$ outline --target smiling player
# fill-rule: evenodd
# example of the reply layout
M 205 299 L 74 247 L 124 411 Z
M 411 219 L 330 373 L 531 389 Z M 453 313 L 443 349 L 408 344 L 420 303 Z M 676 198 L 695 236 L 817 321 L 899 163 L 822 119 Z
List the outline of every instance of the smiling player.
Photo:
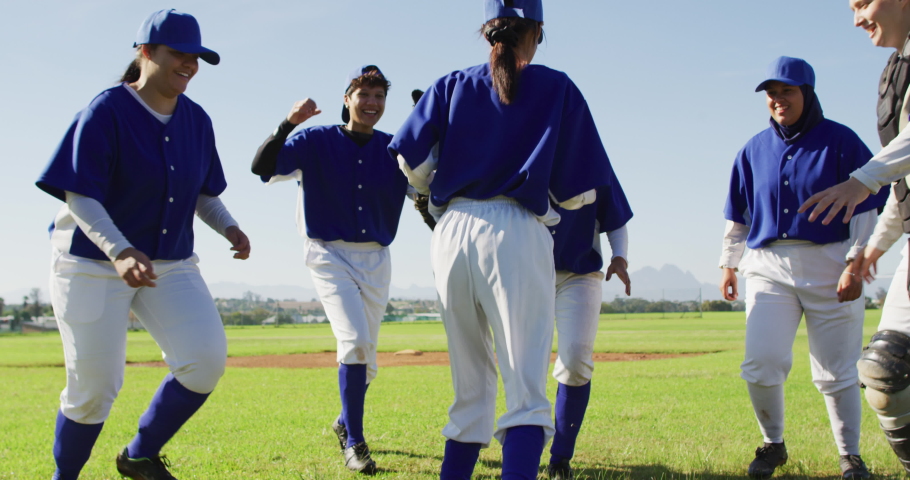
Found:
M 390 84 L 376 65 L 359 67 L 348 76 L 342 113 L 344 124 L 309 127 L 287 138 L 295 127 L 321 112 L 311 98 L 297 102 L 279 127 L 261 146 L 253 162 L 252 171 L 268 183 L 284 180 L 298 180 L 297 224 L 299 232 L 305 239 L 305 260 L 337 341 L 338 377 L 342 409 L 332 427 L 338 438 L 347 469 L 373 475 L 377 468 L 363 435 L 363 418 L 366 389 L 377 373 L 376 354 L 379 328 L 388 300 L 391 271 L 391 262 L 388 246 L 395 237 L 408 185 L 387 150 L 392 135 L 373 129 L 383 114 Z

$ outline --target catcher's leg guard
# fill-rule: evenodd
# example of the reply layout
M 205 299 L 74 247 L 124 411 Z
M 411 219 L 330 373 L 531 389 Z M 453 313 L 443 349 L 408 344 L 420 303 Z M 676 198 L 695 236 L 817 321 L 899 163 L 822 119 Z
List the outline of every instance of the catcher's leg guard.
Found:
M 876 333 L 864 349 L 861 357 L 857 364 L 860 381 L 867 387 L 865 396 L 869 405 L 878 415 L 881 426 L 893 450 L 906 471 L 910 474 L 910 389 L 906 388 L 910 385 L 910 337 L 900 332 L 884 330 Z

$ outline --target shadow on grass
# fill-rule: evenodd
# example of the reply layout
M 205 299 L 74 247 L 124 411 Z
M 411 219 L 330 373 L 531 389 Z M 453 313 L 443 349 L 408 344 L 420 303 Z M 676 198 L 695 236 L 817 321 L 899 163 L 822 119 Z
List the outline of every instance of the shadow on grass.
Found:
M 600 480 L 633 479 L 664 480 L 691 479 L 717 480 L 722 479 L 750 479 L 745 469 L 739 474 L 726 473 L 707 471 L 699 473 L 687 472 L 681 472 L 659 464 L 650 465 L 634 465 L 577 467 L 575 471 L 575 479 L 580 480 Z M 799 467 L 792 468 L 783 467 L 771 478 L 776 479 L 824 480 L 840 478 L 839 472 L 833 470 L 828 474 L 809 473 L 801 471 Z M 875 474 L 874 478 L 878 480 L 891 479 L 905 479 L 903 475 L 887 475 Z M 545 467 L 541 469 L 539 478 L 547 478 Z

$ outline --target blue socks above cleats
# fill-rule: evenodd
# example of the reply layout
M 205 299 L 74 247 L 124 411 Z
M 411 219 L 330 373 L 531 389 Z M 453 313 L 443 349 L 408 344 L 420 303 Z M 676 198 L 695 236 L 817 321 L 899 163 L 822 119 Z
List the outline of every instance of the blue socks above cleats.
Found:
M 555 410 L 555 424 L 556 432 L 550 450 L 551 455 L 550 464 L 558 463 L 563 460 L 568 460 L 573 457 L 577 438 L 583 421 L 590 396 L 591 382 L 581 386 L 567 386 L 559 382 L 557 392 Z
M 209 394 L 202 394 L 190 391 L 180 383 L 172 374 L 168 374 L 159 387 L 148 408 L 139 421 L 139 429 L 137 434 L 128 446 L 128 454 L 130 458 L 151 458 L 158 455 L 161 449 L 207 400 Z
M 545 436 L 543 427 L 526 425 L 509 428 L 506 433 L 503 445 L 502 480 L 536 480 L 541 456 L 544 448 Z
M 89 459 L 93 447 L 103 427 L 103 422 L 98 424 L 81 424 L 69 419 L 59 411 L 56 418 L 55 437 L 53 452 L 56 464 L 56 468 L 53 478 L 55 480 L 76 480 L 82 468 Z
M 363 424 L 365 397 L 366 391 L 368 386 L 366 382 L 367 374 L 367 364 L 355 364 L 351 365 L 339 364 L 338 377 L 342 408 L 341 421 L 347 430 L 348 436 L 346 449 L 365 441 L 363 430 Z
M 445 453 L 441 468 L 440 480 L 470 480 L 472 474 L 482 445 L 479 443 L 464 443 L 451 440 L 447 440 L 445 446 Z

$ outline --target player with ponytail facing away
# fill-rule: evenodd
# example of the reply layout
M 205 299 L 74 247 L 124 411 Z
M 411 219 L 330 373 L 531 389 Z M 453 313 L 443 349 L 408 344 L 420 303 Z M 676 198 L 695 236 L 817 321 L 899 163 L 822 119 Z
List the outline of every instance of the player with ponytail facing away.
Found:
M 494 437 L 503 444 L 502 479 L 536 479 L 544 443 L 555 434 L 546 389 L 555 315 L 555 273 L 552 235 L 548 227 L 560 221 L 554 203 L 573 210 L 596 200 L 596 188 L 611 184 L 612 170 L 584 97 L 566 74 L 531 63 L 542 35 L 543 11 L 541 0 L 485 0 L 483 34 L 492 47 L 489 62 L 445 75 L 429 87 L 388 148 L 418 192 L 430 195 L 430 210 L 438 220 L 431 240 L 431 260 L 447 336 L 455 398 L 443 434 L 447 439 L 440 477 L 445 480 L 470 478 L 480 452 Z M 497 365 L 505 388 L 507 411 L 496 422 Z
M 160 449 L 204 403 L 225 371 L 226 341 L 221 319 L 198 268 L 193 239 L 193 214 L 231 241 L 234 258 L 248 259 L 251 244 L 218 197 L 227 188 L 210 119 L 201 107 L 182 94 L 198 70 L 198 58 L 216 66 L 219 54 L 202 47 L 198 23 L 191 15 L 165 9 L 150 15 L 140 27 L 136 40 L 137 56 L 119 84 L 99 94 L 76 118 L 36 185 L 64 202 L 51 227 L 52 258 L 50 292 L 64 348 L 67 384 L 61 395 L 53 451 L 56 463 L 55 480 L 78 479 L 123 382 L 128 314 L 132 311 L 159 345 L 170 370 L 139 421 L 138 434 L 115 459 L 120 475 L 137 480 L 173 480 Z

